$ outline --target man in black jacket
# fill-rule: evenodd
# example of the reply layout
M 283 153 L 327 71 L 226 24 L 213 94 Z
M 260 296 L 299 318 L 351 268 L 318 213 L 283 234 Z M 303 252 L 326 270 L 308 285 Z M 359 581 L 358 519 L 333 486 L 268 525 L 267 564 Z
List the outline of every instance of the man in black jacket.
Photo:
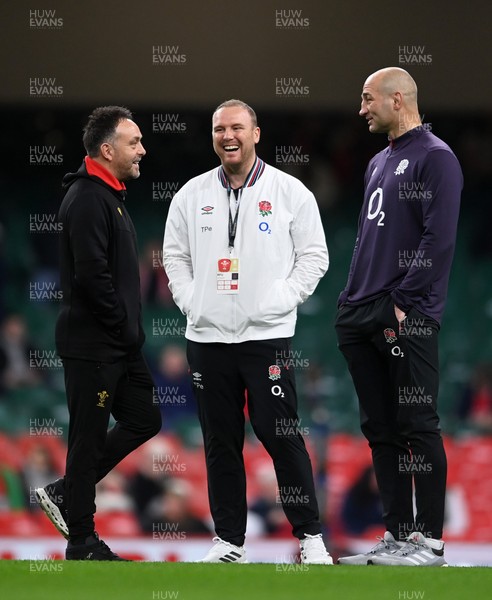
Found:
M 67 398 L 70 417 L 66 474 L 64 478 L 35 491 L 40 505 L 57 528 L 69 540 L 65 558 L 75 560 L 123 560 L 106 546 L 94 531 L 95 486 L 115 465 L 136 448 L 159 432 L 161 423 L 160 411 L 153 403 L 153 382 L 141 353 L 145 336 L 142 327 L 138 255 L 135 229 L 125 206 L 126 187 L 124 181 L 140 177 L 139 164 L 145 152 L 140 131 L 128 109 L 115 106 L 95 108 L 84 130 L 83 142 L 88 155 L 79 170 L 64 177 L 65 195 L 59 211 L 59 220 L 64 228 L 61 238 L 61 280 L 63 304 L 56 326 L 57 351 L 63 360 Z M 115 427 L 107 431 L 110 414 L 116 419 Z

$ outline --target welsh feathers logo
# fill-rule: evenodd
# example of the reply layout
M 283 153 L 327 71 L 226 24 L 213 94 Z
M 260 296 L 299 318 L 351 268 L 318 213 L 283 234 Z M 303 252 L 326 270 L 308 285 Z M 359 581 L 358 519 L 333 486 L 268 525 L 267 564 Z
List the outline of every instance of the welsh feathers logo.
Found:
M 231 259 L 227 259 L 223 258 L 225 259 L 220 259 L 218 262 L 218 268 L 219 272 L 228 272 L 230 271 L 231 263 Z
M 106 390 L 104 390 L 100 392 L 97 392 L 98 400 L 97 406 L 102 408 L 106 408 L 105 403 L 109 395 Z
M 402 159 L 399 164 L 397 168 L 394 173 L 395 175 L 399 175 L 403 174 L 407 167 L 408 167 L 409 163 L 408 159 Z
M 279 366 L 277 365 L 270 365 L 268 371 L 269 375 L 269 379 L 270 379 L 274 381 L 280 378 L 281 374 L 281 370 Z
M 272 214 L 272 206 L 270 202 L 266 201 L 260 201 L 258 205 L 260 214 L 261 216 L 265 217 L 271 214 Z

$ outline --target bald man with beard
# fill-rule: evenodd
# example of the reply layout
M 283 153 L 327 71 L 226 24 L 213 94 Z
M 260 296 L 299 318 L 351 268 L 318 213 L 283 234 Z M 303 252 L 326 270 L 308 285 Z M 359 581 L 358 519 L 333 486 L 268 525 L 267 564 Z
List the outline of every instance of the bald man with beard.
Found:
M 364 83 L 359 115 L 366 119 L 370 133 L 386 133 L 390 144 L 370 161 L 364 177 L 365 192 L 347 285 L 339 297 L 336 327 L 339 348 L 346 359 L 359 400 L 362 431 L 369 443 L 382 503 L 386 533 L 369 552 L 339 559 L 340 564 L 369 564 L 407 566 L 446 566 L 442 536 L 444 513 L 447 465 L 437 411 L 437 399 L 439 383 L 438 334 L 447 294 L 448 282 L 454 251 L 463 178 L 459 163 L 449 147 L 422 124 L 418 108 L 416 83 L 404 69 L 390 67 L 374 72 Z M 416 515 L 413 509 L 413 488 L 416 496 Z

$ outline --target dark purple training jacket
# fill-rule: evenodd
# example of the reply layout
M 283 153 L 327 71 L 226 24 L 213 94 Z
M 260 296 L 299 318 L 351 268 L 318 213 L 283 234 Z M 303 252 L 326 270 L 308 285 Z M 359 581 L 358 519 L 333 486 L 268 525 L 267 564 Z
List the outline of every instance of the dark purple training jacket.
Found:
M 365 174 L 365 196 L 359 219 L 358 232 L 347 283 L 339 298 L 339 304 L 362 304 L 390 292 L 396 305 L 407 313 L 412 306 L 440 323 L 445 304 L 449 275 L 453 257 L 463 178 L 459 162 L 449 146 L 422 126 L 411 130 L 391 141 L 389 146 L 371 159 Z

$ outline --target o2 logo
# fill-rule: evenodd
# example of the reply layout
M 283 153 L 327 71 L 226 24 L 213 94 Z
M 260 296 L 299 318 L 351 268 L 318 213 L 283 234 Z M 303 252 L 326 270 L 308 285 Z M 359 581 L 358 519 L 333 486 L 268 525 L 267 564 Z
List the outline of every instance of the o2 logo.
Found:
M 368 207 L 367 218 L 370 220 L 374 220 L 379 216 L 377 223 L 378 226 L 384 226 L 385 212 L 381 210 L 383 202 L 383 192 L 382 188 L 378 187 L 371 195 L 369 200 Z
M 271 393 L 275 396 L 279 396 L 283 398 L 286 396 L 279 385 L 273 385 L 271 389 Z

